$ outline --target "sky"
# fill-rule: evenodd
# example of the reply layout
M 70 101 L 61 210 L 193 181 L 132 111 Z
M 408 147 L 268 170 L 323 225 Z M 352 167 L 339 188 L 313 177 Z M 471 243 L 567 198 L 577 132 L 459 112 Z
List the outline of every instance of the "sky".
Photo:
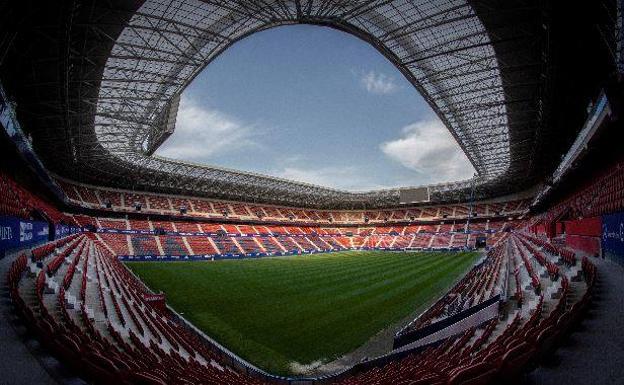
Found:
M 451 135 L 417 91 L 385 57 L 367 43 L 351 35 L 325 27 L 298 25 L 280 27 L 256 33 L 234 44 L 219 56 L 198 75 L 182 94 L 174 133 L 156 152 L 160 156 L 276 176 L 341 189 L 356 191 L 428 184 L 470 178 L 475 171 Z

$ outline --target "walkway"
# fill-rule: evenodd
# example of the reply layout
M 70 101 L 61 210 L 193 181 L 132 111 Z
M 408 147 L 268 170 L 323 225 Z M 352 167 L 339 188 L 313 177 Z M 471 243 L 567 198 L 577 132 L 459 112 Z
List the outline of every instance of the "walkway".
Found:
M 556 351 L 551 363 L 539 367 L 527 376 L 526 385 L 570 385 L 583 384 L 620 385 L 624 383 L 624 268 L 612 262 L 599 259 L 591 258 L 597 267 L 598 278 L 592 303 L 579 328 L 572 333 L 567 342 Z
M 33 384 L 44 385 L 82 385 L 84 382 L 68 373 L 56 359 L 47 355 L 33 335 L 28 332 L 15 313 L 11 303 L 5 277 L 13 258 L 8 256 L 0 260 L 0 385 L 29 385 Z

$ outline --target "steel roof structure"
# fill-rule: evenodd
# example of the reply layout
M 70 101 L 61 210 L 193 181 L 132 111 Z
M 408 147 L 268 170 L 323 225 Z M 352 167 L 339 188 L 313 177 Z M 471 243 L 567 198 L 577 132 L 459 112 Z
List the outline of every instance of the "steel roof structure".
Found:
M 549 53 L 544 5 L 540 1 L 396 0 L 260 0 L 238 1 L 197 0 L 147 0 L 142 2 L 125 0 L 62 1 L 60 7 L 37 4 L 29 14 L 34 32 L 4 32 L 4 41 L 10 40 L 3 60 L 10 62 L 20 41 L 30 39 L 26 53 L 20 51 L 11 73 L 20 72 L 26 83 L 14 87 L 23 126 L 32 133 L 36 149 L 50 170 L 66 177 L 88 183 L 143 190 L 207 196 L 216 198 L 320 208 L 366 208 L 398 206 L 400 189 L 359 192 L 349 192 L 252 173 L 168 159 L 152 155 L 154 148 L 166 138 L 168 114 L 175 100 L 196 75 L 229 46 L 255 32 L 284 25 L 303 23 L 335 28 L 367 41 L 387 57 L 422 95 L 456 139 L 479 175 L 473 180 L 430 186 L 434 199 L 447 200 L 466 195 L 475 183 L 481 197 L 513 192 L 529 187 L 545 173 L 551 162 L 542 160 L 543 135 L 548 132 L 549 80 Z M 29 57 L 28 71 L 17 68 Z M 33 33 L 40 37 L 42 42 L 32 42 Z

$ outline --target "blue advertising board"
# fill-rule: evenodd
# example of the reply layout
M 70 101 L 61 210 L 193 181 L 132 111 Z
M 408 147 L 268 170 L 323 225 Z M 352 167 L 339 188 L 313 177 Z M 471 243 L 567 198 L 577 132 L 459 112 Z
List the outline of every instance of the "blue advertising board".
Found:
M 73 226 L 69 226 L 61 224 L 56 224 L 55 227 L 54 238 L 55 240 L 63 238 L 67 236 L 82 232 L 84 230 L 80 228 Z
M 624 212 L 607 215 L 602 216 L 602 251 L 604 256 L 624 266 Z
M 49 230 L 48 223 L 44 221 L 38 221 L 26 220 L 14 217 L 0 216 L 0 255 L 4 255 L 5 251 L 35 245 L 49 240 Z

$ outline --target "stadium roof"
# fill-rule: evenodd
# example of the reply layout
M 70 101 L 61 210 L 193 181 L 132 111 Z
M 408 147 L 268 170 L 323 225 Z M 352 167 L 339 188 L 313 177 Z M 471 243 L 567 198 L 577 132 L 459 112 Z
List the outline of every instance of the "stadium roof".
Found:
M 2 36 L 3 81 L 9 80 L 24 128 L 33 134 L 35 148 L 49 169 L 70 179 L 109 186 L 309 207 L 342 208 L 386 207 L 398 205 L 400 189 L 356 193 L 245 172 L 172 160 L 150 155 L 169 133 L 179 94 L 205 66 L 233 43 L 255 32 L 278 26 L 299 23 L 322 25 L 348 32 L 368 42 L 384 54 L 419 91 L 449 129 L 477 171 L 478 195 L 484 197 L 517 191 L 531 186 L 551 168 L 562 151 L 544 152 L 556 138 L 550 119 L 552 70 L 550 46 L 550 9 L 540 1 L 392 0 L 363 1 L 279 0 L 236 1 L 187 0 L 105 1 L 87 0 L 57 4 L 25 3 L 21 9 L 7 6 L 6 29 Z M 471 182 L 461 181 L 431 187 L 435 199 L 443 200 L 469 193 Z

